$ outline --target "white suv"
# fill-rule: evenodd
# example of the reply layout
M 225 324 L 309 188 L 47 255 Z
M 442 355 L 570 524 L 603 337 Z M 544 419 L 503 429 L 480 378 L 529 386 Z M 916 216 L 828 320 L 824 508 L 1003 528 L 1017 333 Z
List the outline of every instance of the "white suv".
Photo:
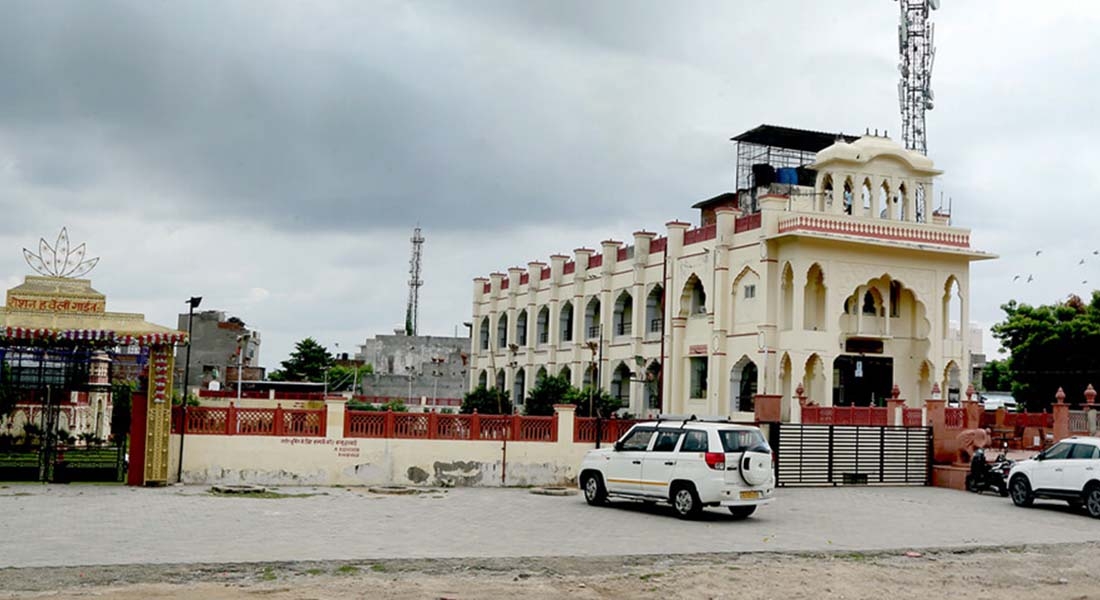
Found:
M 1062 440 L 1033 458 L 1017 463 L 1009 473 L 1009 490 L 1014 503 L 1018 506 L 1031 506 L 1035 498 L 1064 500 L 1074 507 L 1085 506 L 1092 517 L 1100 518 L 1100 437 L 1072 437 Z
M 754 512 L 757 506 L 771 502 L 775 486 L 772 452 L 760 430 L 756 427 L 737 425 L 727 422 L 706 422 L 691 418 L 636 423 L 612 448 L 591 450 L 586 454 L 579 469 L 578 482 L 589 505 L 601 505 L 610 497 L 669 502 L 682 518 L 694 517 L 706 506 L 726 506 L 737 519 L 746 518 Z

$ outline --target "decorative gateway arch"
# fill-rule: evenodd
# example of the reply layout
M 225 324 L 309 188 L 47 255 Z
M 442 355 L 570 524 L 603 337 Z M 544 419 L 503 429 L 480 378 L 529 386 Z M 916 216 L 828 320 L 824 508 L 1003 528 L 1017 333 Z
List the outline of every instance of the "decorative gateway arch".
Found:
M 6 305 L 0 308 L 0 434 L 9 446 L 8 456 L 27 456 L 32 450 L 39 455 L 35 480 L 62 480 L 61 470 L 70 473 L 83 459 L 102 468 L 103 454 L 93 454 L 110 430 L 113 380 L 137 381 L 132 397 L 128 483 L 132 485 L 162 485 L 168 482 L 172 395 L 175 345 L 186 342 L 186 333 L 147 322 L 142 314 L 107 312 L 105 295 L 92 288 L 90 280 L 78 278 L 90 272 L 100 259 L 84 259 L 85 244 L 72 248 L 64 228 L 53 245 L 41 239 L 37 253 L 24 249 L 24 257 L 38 275 L 27 275 L 23 283 L 7 291 Z M 120 459 L 123 451 L 121 440 L 117 440 Z M 120 479 L 123 465 L 121 460 L 117 472 Z

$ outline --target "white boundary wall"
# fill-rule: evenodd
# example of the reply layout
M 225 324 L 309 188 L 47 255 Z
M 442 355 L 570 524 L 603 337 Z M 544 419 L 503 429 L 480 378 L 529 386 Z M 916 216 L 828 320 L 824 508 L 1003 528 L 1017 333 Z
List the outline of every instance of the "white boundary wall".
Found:
M 555 407 L 558 424 L 558 442 L 542 442 L 353 438 L 343 438 L 343 403 L 330 403 L 328 436 L 315 438 L 232 435 L 189 435 L 185 437 L 181 482 L 191 484 L 325 485 L 511 486 L 558 485 L 573 483 L 582 457 L 594 444 L 574 444 L 574 407 Z M 180 435 L 172 435 L 170 446 L 170 477 L 175 478 L 179 467 Z

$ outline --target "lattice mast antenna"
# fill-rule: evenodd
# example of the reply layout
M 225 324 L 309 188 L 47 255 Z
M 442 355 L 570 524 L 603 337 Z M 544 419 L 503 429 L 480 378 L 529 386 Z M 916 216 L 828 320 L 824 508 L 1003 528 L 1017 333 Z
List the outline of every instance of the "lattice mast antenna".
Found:
M 421 276 L 422 246 L 425 240 L 421 233 L 421 228 L 417 225 L 411 238 L 412 248 L 410 263 L 410 271 L 409 290 L 405 325 L 406 335 L 413 336 L 417 335 L 418 329 L 418 303 L 419 289 L 423 284 Z
M 898 86 L 899 103 L 901 108 L 903 137 L 905 148 L 927 155 L 926 111 L 932 109 L 934 96 L 930 84 L 935 55 L 934 38 L 934 25 L 930 20 L 930 12 L 939 8 L 940 0 L 897 0 L 900 7 L 900 19 L 898 31 L 900 59 L 899 68 L 901 76 Z

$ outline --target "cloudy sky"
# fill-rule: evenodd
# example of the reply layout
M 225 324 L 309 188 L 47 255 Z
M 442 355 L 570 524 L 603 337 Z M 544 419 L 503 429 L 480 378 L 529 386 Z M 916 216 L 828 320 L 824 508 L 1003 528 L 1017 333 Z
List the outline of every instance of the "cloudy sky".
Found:
M 690 205 L 732 187 L 735 150 L 728 137 L 762 123 L 853 133 L 876 127 L 899 137 L 896 54 L 897 3 L 886 0 L 654 1 L 551 1 L 109 2 L 0 2 L 0 284 L 15 286 L 28 271 L 19 250 L 55 236 L 62 225 L 103 259 L 91 276 L 112 310 L 142 312 L 152 321 L 172 326 L 189 295 L 204 296 L 203 306 L 235 313 L 264 335 L 262 362 L 275 369 L 297 340 L 309 335 L 341 352 L 403 324 L 411 230 L 419 223 L 425 234 L 421 332 L 451 336 L 470 315 L 472 278 L 644 228 L 660 231 L 670 219 L 698 220 Z M 1091 2 L 944 0 L 937 22 L 936 109 L 929 114 L 929 154 L 946 173 L 937 186 L 952 200 L 955 225 L 972 228 L 974 246 L 1001 255 L 972 269 L 972 319 L 986 327 L 1001 318 L 1000 305 L 1011 298 L 1038 304 L 1100 287 L 1100 257 L 1093 208 L 1100 195 L 1098 94 L 1100 6 Z

